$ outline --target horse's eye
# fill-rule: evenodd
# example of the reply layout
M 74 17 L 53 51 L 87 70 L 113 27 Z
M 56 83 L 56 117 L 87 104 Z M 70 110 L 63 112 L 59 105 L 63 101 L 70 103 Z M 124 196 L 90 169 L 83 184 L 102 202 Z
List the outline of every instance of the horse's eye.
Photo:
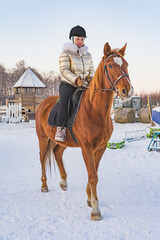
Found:
M 112 65 L 110 64 L 107 66 L 110 68 L 112 68 Z

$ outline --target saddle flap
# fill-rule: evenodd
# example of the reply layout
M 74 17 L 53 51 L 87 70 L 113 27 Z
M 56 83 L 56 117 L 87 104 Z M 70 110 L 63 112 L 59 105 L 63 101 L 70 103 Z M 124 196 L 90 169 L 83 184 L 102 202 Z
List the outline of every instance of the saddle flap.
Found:
M 66 125 L 63 127 L 72 128 L 76 119 L 77 114 L 79 109 L 82 95 L 83 91 L 78 89 L 77 89 L 73 95 L 71 97 L 68 102 L 67 117 Z M 58 111 L 60 104 L 60 102 L 57 102 L 52 109 L 49 115 L 48 120 L 48 124 L 53 127 L 59 126 L 62 125 L 58 122 L 57 113 L 58 115 Z

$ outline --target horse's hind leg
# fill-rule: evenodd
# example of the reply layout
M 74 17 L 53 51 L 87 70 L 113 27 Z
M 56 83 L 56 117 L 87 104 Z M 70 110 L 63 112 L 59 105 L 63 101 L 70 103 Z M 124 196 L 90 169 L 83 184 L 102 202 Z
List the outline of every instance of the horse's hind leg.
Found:
M 40 156 L 40 160 L 42 169 L 42 175 L 41 179 L 42 183 L 41 190 L 43 192 L 48 192 L 47 180 L 46 173 L 46 169 L 47 155 L 47 151 L 49 140 L 47 137 L 43 137 L 42 139 L 39 139 Z
M 57 163 L 59 170 L 61 178 L 60 186 L 62 189 L 62 190 L 66 191 L 67 189 L 67 176 L 63 163 L 63 158 L 62 160 L 63 153 L 66 148 L 67 147 L 64 147 L 60 145 L 57 144 L 53 151 L 55 156 L 55 159 Z

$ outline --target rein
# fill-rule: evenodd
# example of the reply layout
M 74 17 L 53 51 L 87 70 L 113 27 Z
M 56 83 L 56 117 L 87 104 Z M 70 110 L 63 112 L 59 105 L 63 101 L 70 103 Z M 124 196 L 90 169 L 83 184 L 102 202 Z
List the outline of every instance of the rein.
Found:
M 111 88 L 107 89 L 101 89 L 95 88 L 95 90 L 108 91 L 113 91 L 118 92 L 118 90 L 116 86 L 116 85 L 120 80 L 121 78 L 126 77 L 127 77 L 127 80 L 130 84 L 129 79 L 129 75 L 124 73 L 125 74 L 120 75 L 114 83 L 112 82 L 109 76 L 108 70 L 107 69 L 107 65 L 106 67 L 105 63 L 109 58 L 113 56 L 118 56 L 119 58 L 119 55 L 117 54 L 112 54 L 108 56 L 104 61 L 104 73 L 105 75 L 105 71 L 109 82 L 111 86 Z

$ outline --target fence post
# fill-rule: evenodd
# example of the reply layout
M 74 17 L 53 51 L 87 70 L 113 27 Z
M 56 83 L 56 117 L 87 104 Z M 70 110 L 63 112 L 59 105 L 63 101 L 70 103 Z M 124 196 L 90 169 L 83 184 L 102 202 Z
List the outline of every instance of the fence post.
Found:
M 6 122 L 9 123 L 9 112 L 8 99 L 6 99 Z

